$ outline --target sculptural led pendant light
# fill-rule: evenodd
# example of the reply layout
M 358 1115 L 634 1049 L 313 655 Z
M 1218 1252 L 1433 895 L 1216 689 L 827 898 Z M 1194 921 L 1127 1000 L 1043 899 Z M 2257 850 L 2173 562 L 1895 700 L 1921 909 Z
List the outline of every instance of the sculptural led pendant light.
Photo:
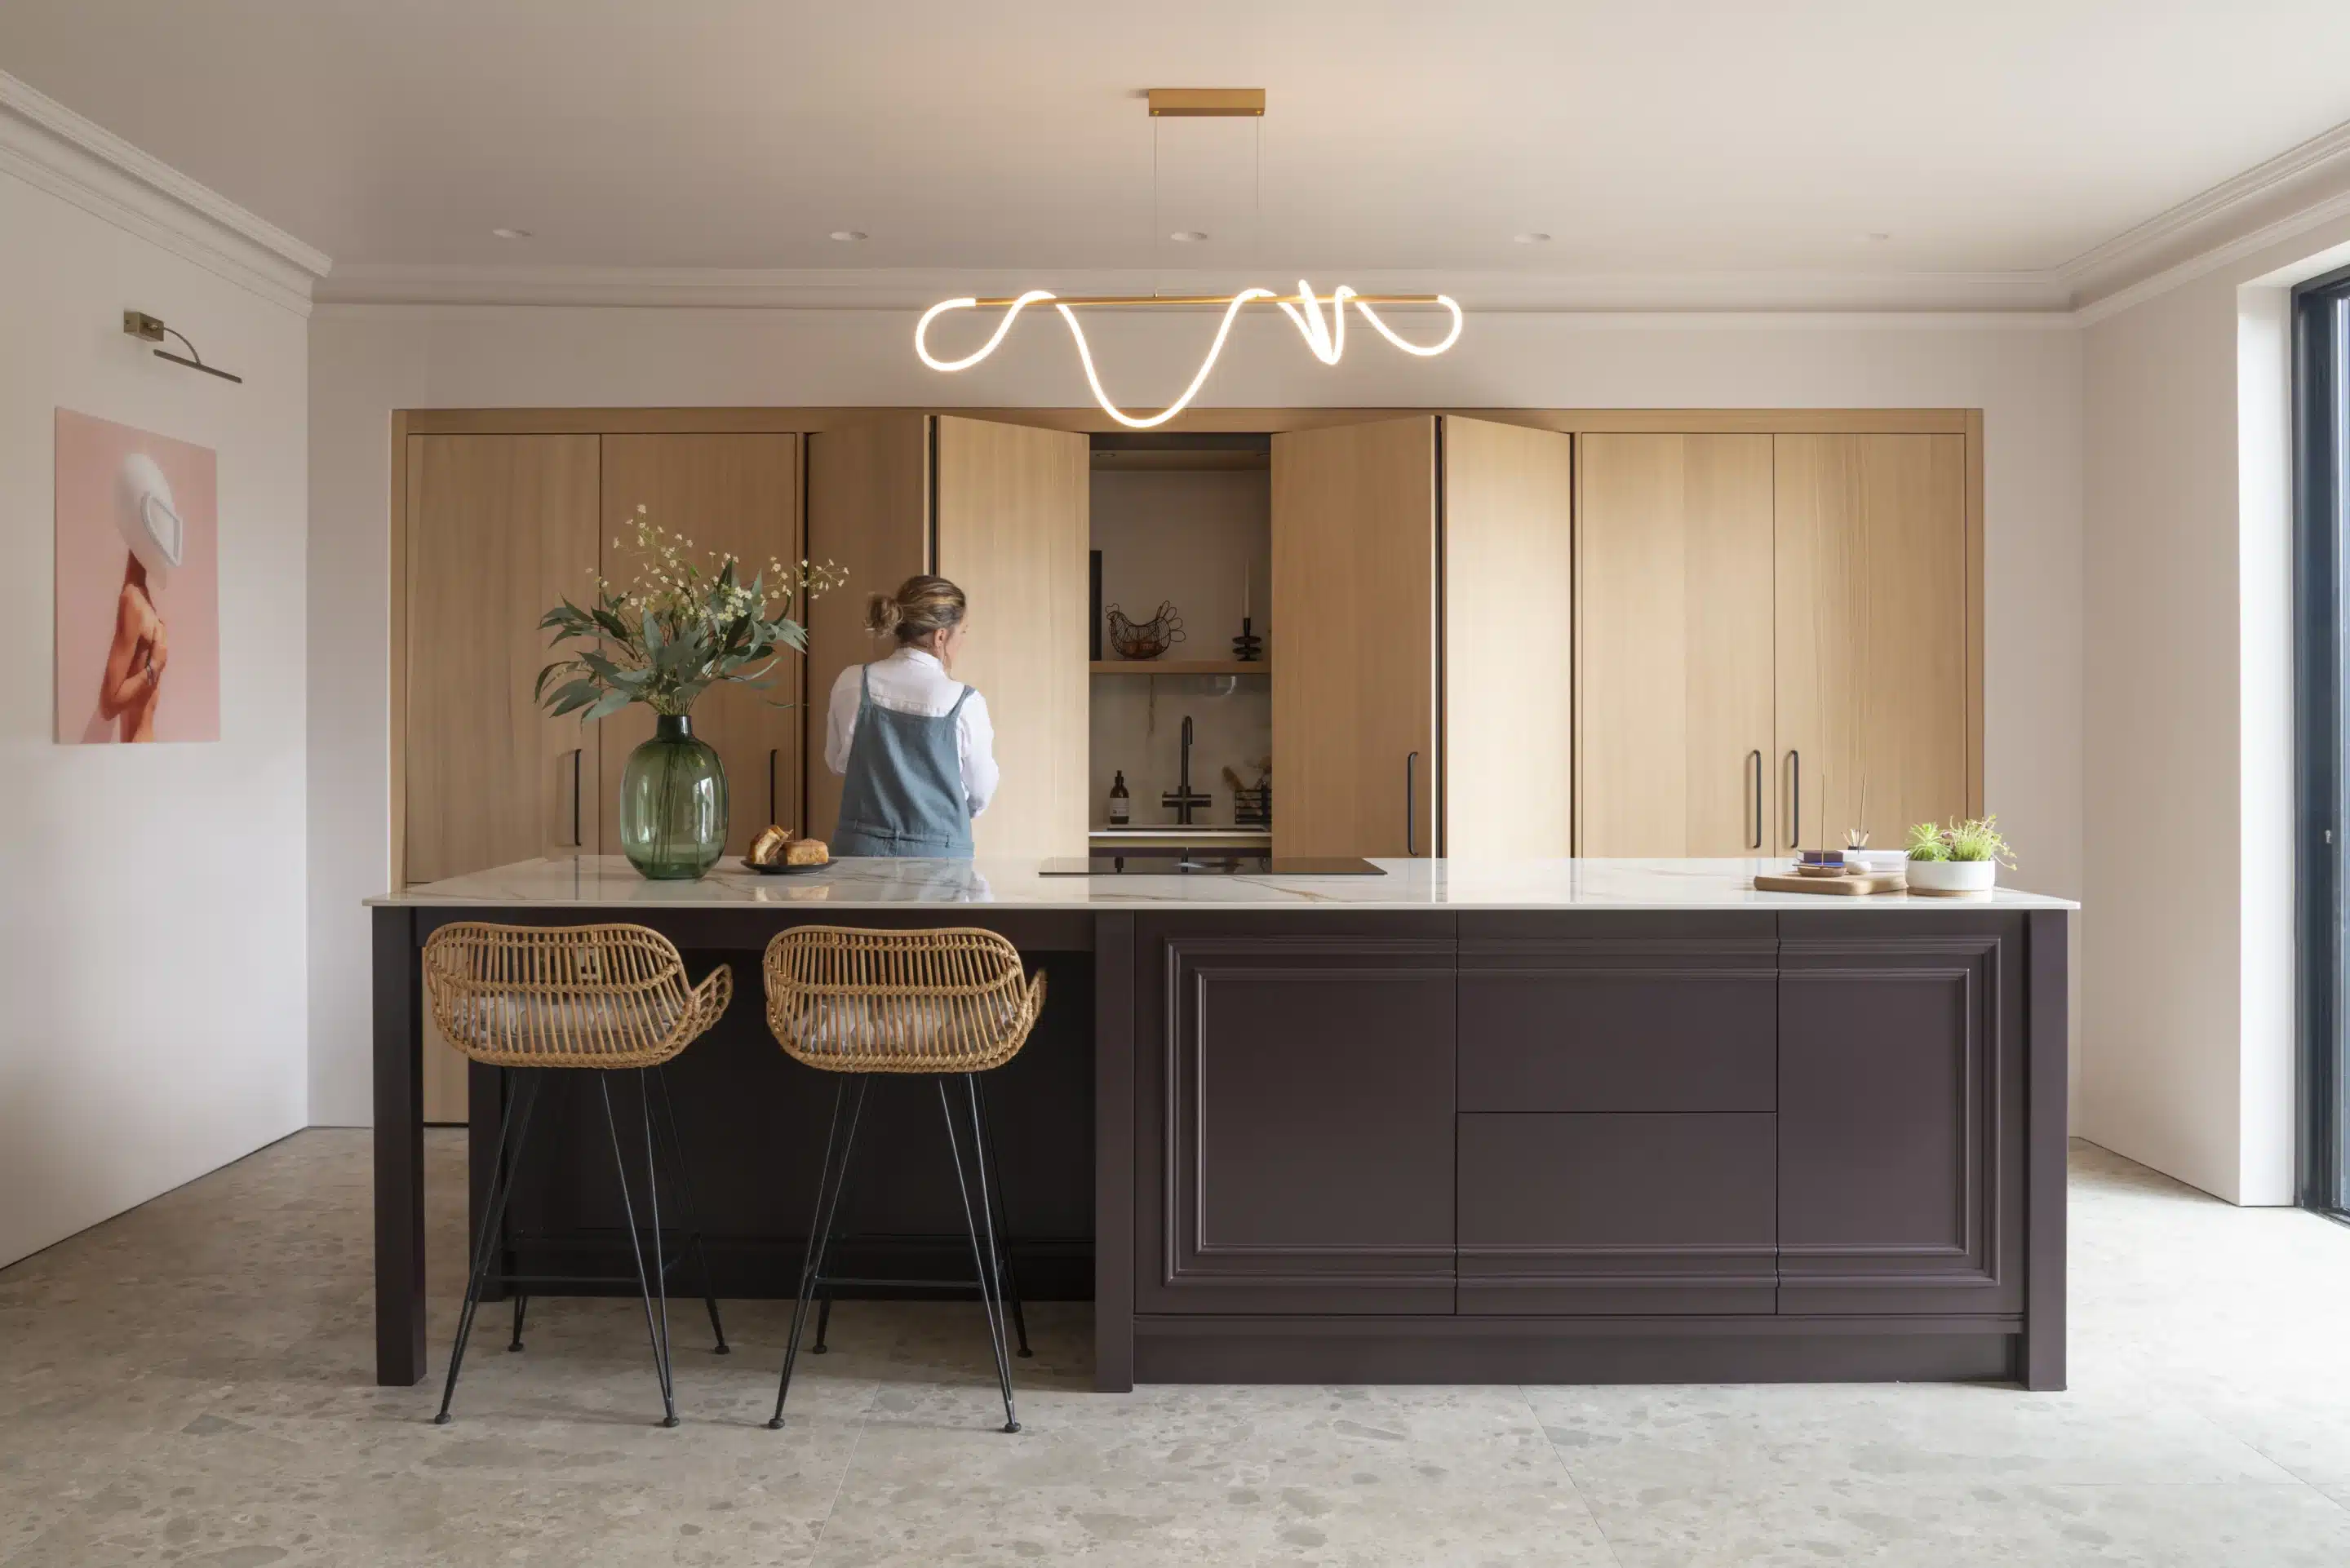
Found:
M 1283 295 L 1266 287 L 1249 287 L 1231 296 L 1060 296 L 1035 288 L 1014 297 L 947 299 L 932 306 L 920 317 L 915 333 L 915 351 L 923 363 L 938 372 L 957 372 L 981 363 L 995 352 L 1025 306 L 1050 302 L 1066 325 L 1089 386 L 1100 408 L 1114 420 L 1129 428 L 1148 429 L 1169 421 L 1189 406 L 1202 388 L 1241 311 L 1253 303 L 1274 304 L 1296 326 L 1311 352 L 1326 365 L 1337 365 L 1345 350 L 1347 314 L 1350 306 L 1388 342 L 1409 354 L 1425 358 L 1442 354 L 1456 342 L 1462 329 L 1462 312 L 1456 302 L 1445 295 L 1363 295 L 1343 283 L 1323 296 L 1301 278 L 1295 295 Z M 1189 385 L 1170 405 L 1149 416 L 1131 414 L 1116 406 L 1104 388 L 1076 310 L 1102 306 L 1134 308 L 1223 307 L 1205 358 Z M 1265 104 L 1263 89 L 1160 89 L 1149 92 L 1150 113 L 1154 117 L 1262 117 Z M 1003 310 L 993 332 L 976 351 L 958 359 L 943 359 L 931 353 L 927 339 L 932 323 L 943 314 L 986 307 Z M 1439 341 L 1416 344 L 1397 334 L 1373 307 L 1380 306 L 1439 306 L 1450 314 L 1450 328 Z

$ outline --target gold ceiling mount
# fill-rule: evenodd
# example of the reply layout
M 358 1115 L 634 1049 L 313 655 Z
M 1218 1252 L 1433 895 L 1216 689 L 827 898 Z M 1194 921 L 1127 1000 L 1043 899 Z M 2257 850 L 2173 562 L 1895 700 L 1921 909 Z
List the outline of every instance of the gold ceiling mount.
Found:
M 1265 113 L 1266 93 L 1264 88 L 1164 88 L 1148 89 L 1149 114 L 1152 117 L 1261 118 Z

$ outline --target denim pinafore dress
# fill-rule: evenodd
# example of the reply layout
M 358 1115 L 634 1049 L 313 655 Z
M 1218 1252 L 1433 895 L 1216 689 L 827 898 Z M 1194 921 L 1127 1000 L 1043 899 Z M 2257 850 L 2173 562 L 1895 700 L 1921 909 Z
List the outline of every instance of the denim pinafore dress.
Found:
M 972 690 L 966 685 L 948 713 L 937 716 L 906 713 L 874 704 L 869 696 L 869 667 L 861 670 L 858 713 L 847 763 L 837 829 L 829 849 L 835 857 L 971 858 L 973 855 L 971 814 L 962 785 L 958 732 L 959 714 Z

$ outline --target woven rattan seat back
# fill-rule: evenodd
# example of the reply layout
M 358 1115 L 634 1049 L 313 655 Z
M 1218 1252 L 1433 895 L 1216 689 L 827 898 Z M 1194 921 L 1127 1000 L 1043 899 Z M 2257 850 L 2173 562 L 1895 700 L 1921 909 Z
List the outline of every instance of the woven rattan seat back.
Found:
M 422 951 L 423 977 L 433 1019 L 452 1045 L 474 1061 L 503 1067 L 640 1068 L 664 1064 L 715 1023 L 732 1000 L 732 970 L 720 965 L 699 986 L 690 985 L 681 953 L 666 936 L 627 923 L 548 929 L 459 921 L 435 930 Z
M 999 1067 L 1019 1052 L 1042 1008 L 1045 977 L 1025 977 L 1016 948 L 1001 935 L 976 928 L 897 931 L 805 925 L 778 934 L 766 949 L 764 969 L 769 1025 L 786 1054 L 812 1067 L 847 1073 L 967 1074 Z

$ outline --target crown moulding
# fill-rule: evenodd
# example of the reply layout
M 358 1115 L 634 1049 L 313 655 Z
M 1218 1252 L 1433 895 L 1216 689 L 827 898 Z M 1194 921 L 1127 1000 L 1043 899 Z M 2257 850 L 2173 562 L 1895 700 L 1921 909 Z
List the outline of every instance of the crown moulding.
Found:
M 329 273 L 332 260 L 323 254 L 15 78 L 0 71 L 0 169 L 291 311 L 307 315 L 317 281 Z

